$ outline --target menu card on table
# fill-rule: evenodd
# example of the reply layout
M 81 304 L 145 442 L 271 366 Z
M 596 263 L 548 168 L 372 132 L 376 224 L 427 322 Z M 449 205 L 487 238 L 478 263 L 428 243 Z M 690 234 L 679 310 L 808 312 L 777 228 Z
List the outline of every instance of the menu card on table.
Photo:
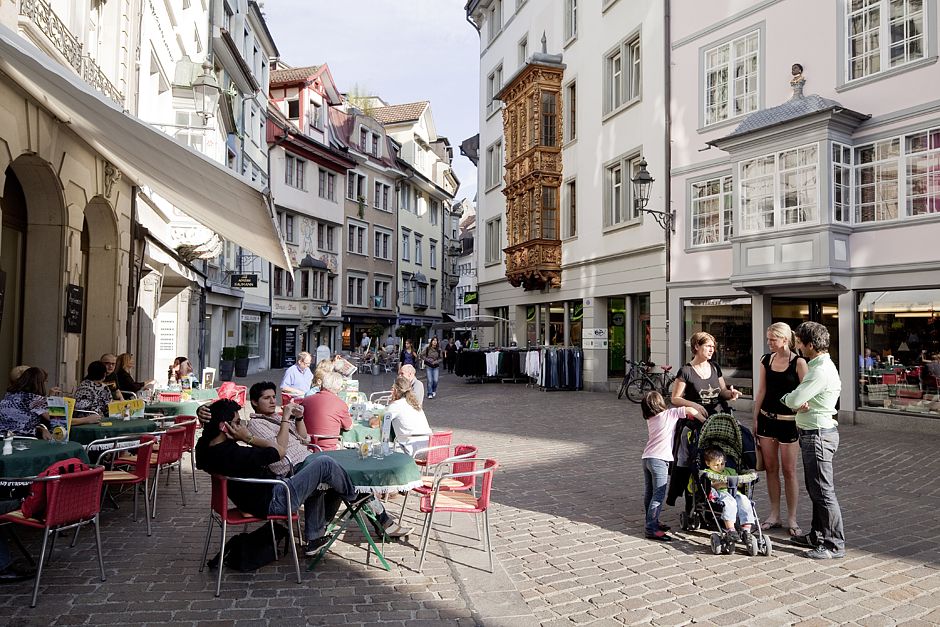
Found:
M 73 415 L 75 403 L 75 399 L 66 397 L 51 396 L 47 398 L 47 404 L 50 421 L 50 432 L 56 442 L 67 442 Z
M 109 418 L 116 420 L 123 419 L 126 407 L 130 417 L 135 419 L 144 417 L 145 402 L 141 399 L 131 399 L 133 400 L 113 401 L 108 404 L 108 412 Z

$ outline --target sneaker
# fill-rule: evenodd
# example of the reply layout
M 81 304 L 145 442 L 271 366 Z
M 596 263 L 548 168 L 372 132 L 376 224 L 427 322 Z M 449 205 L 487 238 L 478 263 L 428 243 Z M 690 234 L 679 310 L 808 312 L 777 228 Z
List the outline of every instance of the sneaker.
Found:
M 413 527 L 403 527 L 396 523 L 394 523 L 385 529 L 385 534 L 392 538 L 402 538 L 408 536 L 415 531 Z
M 657 531 L 652 533 L 648 533 L 644 536 L 648 539 L 656 541 L 671 541 L 672 538 L 662 531 Z
M 729 542 L 741 542 L 741 537 L 736 529 L 730 529 L 725 531 L 725 540 Z
M 843 558 L 845 555 L 845 551 L 832 551 L 824 547 L 820 546 L 805 552 L 804 551 L 803 556 L 811 559 L 822 560 Z
M 315 557 L 319 552 L 321 548 L 329 542 L 330 536 L 325 535 L 309 541 L 303 546 L 302 550 L 304 557 Z
M 788 540 L 791 544 L 811 549 L 815 549 L 817 545 L 812 536 L 812 534 L 805 534 L 803 535 L 793 536 Z

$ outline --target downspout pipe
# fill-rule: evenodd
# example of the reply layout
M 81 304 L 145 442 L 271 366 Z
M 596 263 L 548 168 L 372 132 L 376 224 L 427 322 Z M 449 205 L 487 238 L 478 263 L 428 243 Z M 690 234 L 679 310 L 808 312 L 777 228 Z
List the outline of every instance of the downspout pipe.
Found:
M 669 215 L 672 211 L 671 188 L 671 129 L 672 125 L 671 104 L 671 0 L 664 0 L 664 159 L 666 171 L 664 195 L 664 209 Z M 665 263 L 665 286 L 664 297 L 666 302 L 665 319 L 665 326 L 668 341 L 670 321 L 669 283 L 671 279 L 671 263 L 672 229 L 674 228 L 675 216 L 666 232 Z

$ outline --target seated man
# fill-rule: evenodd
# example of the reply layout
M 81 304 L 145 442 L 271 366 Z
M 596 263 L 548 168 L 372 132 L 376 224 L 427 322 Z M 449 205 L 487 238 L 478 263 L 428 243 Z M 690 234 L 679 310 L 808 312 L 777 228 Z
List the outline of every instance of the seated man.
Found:
M 211 474 L 249 478 L 275 478 L 268 465 L 284 459 L 290 435 L 290 418 L 281 418 L 275 440 L 255 438 L 240 421 L 238 414 L 240 407 L 237 402 L 223 398 L 210 405 L 211 417 L 196 445 L 197 467 Z M 330 538 L 324 536 L 327 523 L 335 516 L 341 500 L 352 504 L 372 496 L 358 494 L 346 473 L 336 461 L 326 456 L 319 456 L 304 465 L 298 473 L 284 480 L 290 486 L 291 507 L 294 512 L 304 504 L 304 555 L 313 557 Z M 233 482 L 228 485 L 229 499 L 241 510 L 254 516 L 287 515 L 287 500 L 284 488 L 279 486 Z M 321 484 L 328 484 L 331 489 L 325 492 L 318 489 Z
M 312 358 L 309 353 L 304 351 L 298 354 L 296 363 L 290 367 L 286 369 L 280 385 L 282 394 L 293 396 L 302 396 L 310 389 L 314 375 L 310 369 Z
M 418 403 L 419 407 L 423 407 L 423 401 L 425 397 L 425 391 L 424 384 L 417 377 L 415 367 L 409 364 L 407 364 L 400 367 L 400 375 L 406 378 L 410 384 Z
M 341 448 L 339 437 L 341 432 L 348 430 L 352 427 L 352 419 L 347 406 L 345 402 L 337 396 L 343 384 L 343 378 L 340 374 L 333 372 L 327 372 L 322 377 L 320 393 L 305 397 L 301 402 L 303 409 L 303 420 L 305 424 L 307 433 L 316 436 L 336 436 L 336 439 L 317 439 L 316 443 L 324 450 L 335 450 Z
M 318 459 L 307 446 L 310 439 L 307 433 L 303 419 L 297 419 L 303 415 L 302 407 L 294 402 L 284 407 L 284 413 L 290 416 L 289 437 L 286 452 L 284 458 L 267 466 L 273 473 L 280 477 L 300 472 L 307 463 Z M 281 417 L 276 412 L 276 385 L 272 382 L 260 382 L 253 384 L 249 391 L 249 398 L 254 412 L 248 422 L 248 430 L 257 439 L 275 440 L 280 427 Z M 391 537 L 403 537 L 409 535 L 414 529 L 400 527 L 386 511 L 380 500 L 373 497 L 368 505 L 384 528 L 387 535 Z

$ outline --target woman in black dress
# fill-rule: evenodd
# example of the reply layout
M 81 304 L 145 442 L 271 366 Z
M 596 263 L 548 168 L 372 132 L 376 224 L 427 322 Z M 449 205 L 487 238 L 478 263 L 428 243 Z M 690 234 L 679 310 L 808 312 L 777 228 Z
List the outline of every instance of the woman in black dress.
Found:
M 793 332 L 787 323 L 778 322 L 771 325 L 766 332 L 767 345 L 771 352 L 762 356 L 754 402 L 753 424 L 765 469 L 770 507 L 770 514 L 763 520 L 762 529 L 767 530 L 781 527 L 780 479 L 779 474 L 782 467 L 788 516 L 787 523 L 790 536 L 801 536 L 802 532 L 797 523 L 797 506 L 799 487 L 797 476 L 797 460 L 800 450 L 794 412 L 779 400 L 798 386 L 808 371 L 807 361 L 793 352 Z
M 716 349 L 716 342 L 713 336 L 706 332 L 695 332 L 690 339 L 690 348 L 693 356 L 691 360 L 680 369 L 672 391 L 672 405 L 679 407 L 687 406 L 695 408 L 702 417 L 729 410 L 726 401 L 733 401 L 740 397 L 741 393 L 733 387 L 726 386 L 721 370 L 717 363 L 710 361 Z

